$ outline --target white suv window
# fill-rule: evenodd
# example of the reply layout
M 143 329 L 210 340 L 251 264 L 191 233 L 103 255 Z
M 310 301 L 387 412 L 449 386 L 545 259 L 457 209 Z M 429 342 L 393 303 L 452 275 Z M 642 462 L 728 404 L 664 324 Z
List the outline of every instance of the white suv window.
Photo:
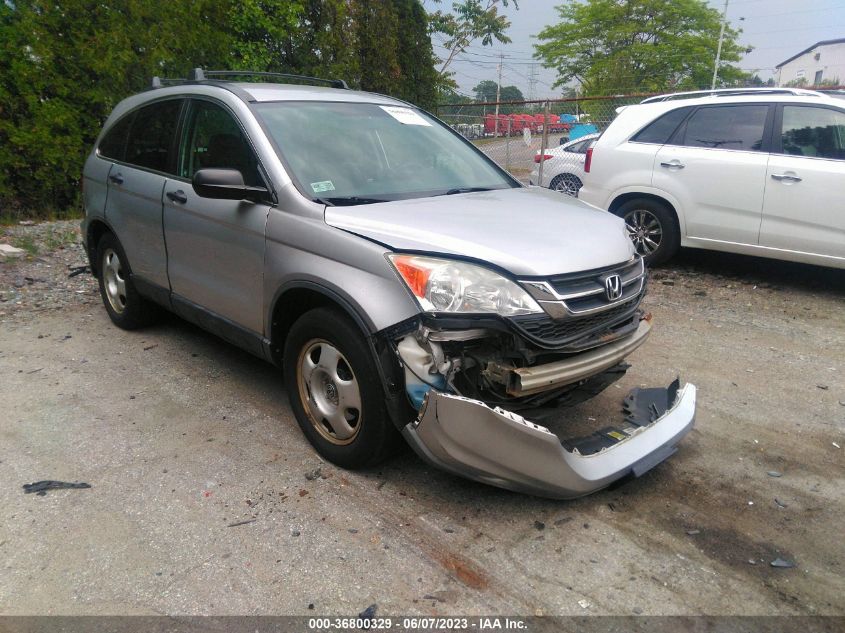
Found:
M 656 144 L 662 145 L 667 143 L 675 131 L 692 109 L 688 107 L 683 107 L 671 111 L 663 115 L 638 132 L 631 140 L 634 142 Z
M 782 153 L 789 155 L 845 160 L 845 113 L 833 109 L 808 106 L 783 106 L 782 140 Z
M 682 137 L 677 144 L 690 147 L 752 151 L 762 151 L 765 124 L 769 105 L 731 105 L 702 107 L 693 114 L 687 122 Z

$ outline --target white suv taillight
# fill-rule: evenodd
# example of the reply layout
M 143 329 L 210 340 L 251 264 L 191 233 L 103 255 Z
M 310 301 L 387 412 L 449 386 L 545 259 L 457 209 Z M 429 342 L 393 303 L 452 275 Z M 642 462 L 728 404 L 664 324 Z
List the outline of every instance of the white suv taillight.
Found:
M 586 150 L 584 168 L 584 172 L 589 173 L 590 171 L 593 154 L 593 148 L 591 147 Z

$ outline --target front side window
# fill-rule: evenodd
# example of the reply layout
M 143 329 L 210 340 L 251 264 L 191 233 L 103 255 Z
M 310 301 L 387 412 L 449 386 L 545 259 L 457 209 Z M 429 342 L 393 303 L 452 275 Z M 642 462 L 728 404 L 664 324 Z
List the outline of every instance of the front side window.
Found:
M 151 104 L 141 108 L 135 113 L 129 134 L 124 161 L 133 165 L 162 172 L 169 172 L 172 164 L 172 152 L 182 101 L 178 99 L 172 99 Z
M 690 147 L 694 147 L 748 151 L 762 151 L 765 124 L 769 105 L 726 105 L 701 107 L 688 120 L 679 144 Z
M 784 106 L 781 140 L 783 153 L 789 155 L 845 160 L 845 113 L 835 110 L 810 106 Z
M 475 190 L 512 188 L 519 185 L 450 130 L 425 113 L 410 107 L 346 102 L 270 102 L 256 105 L 255 109 L 300 189 L 311 198 L 326 201 L 330 204 L 361 204 L 399 199 L 416 198 Z
M 263 182 L 259 174 L 257 159 L 241 129 L 230 113 L 217 104 L 202 100 L 194 100 L 191 105 L 179 167 L 179 175 L 190 180 L 198 170 L 205 168 L 224 168 L 235 169 L 241 172 L 247 186 L 263 186 Z

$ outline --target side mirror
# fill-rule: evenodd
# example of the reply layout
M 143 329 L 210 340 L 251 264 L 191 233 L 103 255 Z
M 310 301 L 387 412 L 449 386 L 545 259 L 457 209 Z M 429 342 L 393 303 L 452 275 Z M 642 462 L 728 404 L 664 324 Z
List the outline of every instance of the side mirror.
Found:
M 263 187 L 254 187 L 245 185 L 243 176 L 239 170 L 226 168 L 207 168 L 198 170 L 193 177 L 192 185 L 198 196 L 206 198 L 230 200 L 246 200 L 257 202 L 267 199 L 269 191 Z

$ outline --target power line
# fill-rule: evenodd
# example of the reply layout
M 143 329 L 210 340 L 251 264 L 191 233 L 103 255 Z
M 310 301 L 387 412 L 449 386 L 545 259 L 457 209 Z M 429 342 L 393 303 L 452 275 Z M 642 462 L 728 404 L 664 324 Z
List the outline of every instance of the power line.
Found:
M 763 14 L 750 16 L 746 16 L 745 20 L 762 18 L 777 17 L 788 15 L 802 14 L 815 12 L 826 11 L 840 10 L 845 8 L 845 6 L 836 6 L 834 7 L 826 7 L 793 11 L 771 14 Z
M 817 26 L 811 26 L 809 27 L 804 27 L 766 31 L 744 32 L 743 31 L 743 35 L 765 35 L 777 33 L 791 32 L 807 30 L 817 30 L 820 28 Z M 824 29 L 825 28 L 841 28 L 845 27 L 845 24 L 841 25 L 825 25 Z

